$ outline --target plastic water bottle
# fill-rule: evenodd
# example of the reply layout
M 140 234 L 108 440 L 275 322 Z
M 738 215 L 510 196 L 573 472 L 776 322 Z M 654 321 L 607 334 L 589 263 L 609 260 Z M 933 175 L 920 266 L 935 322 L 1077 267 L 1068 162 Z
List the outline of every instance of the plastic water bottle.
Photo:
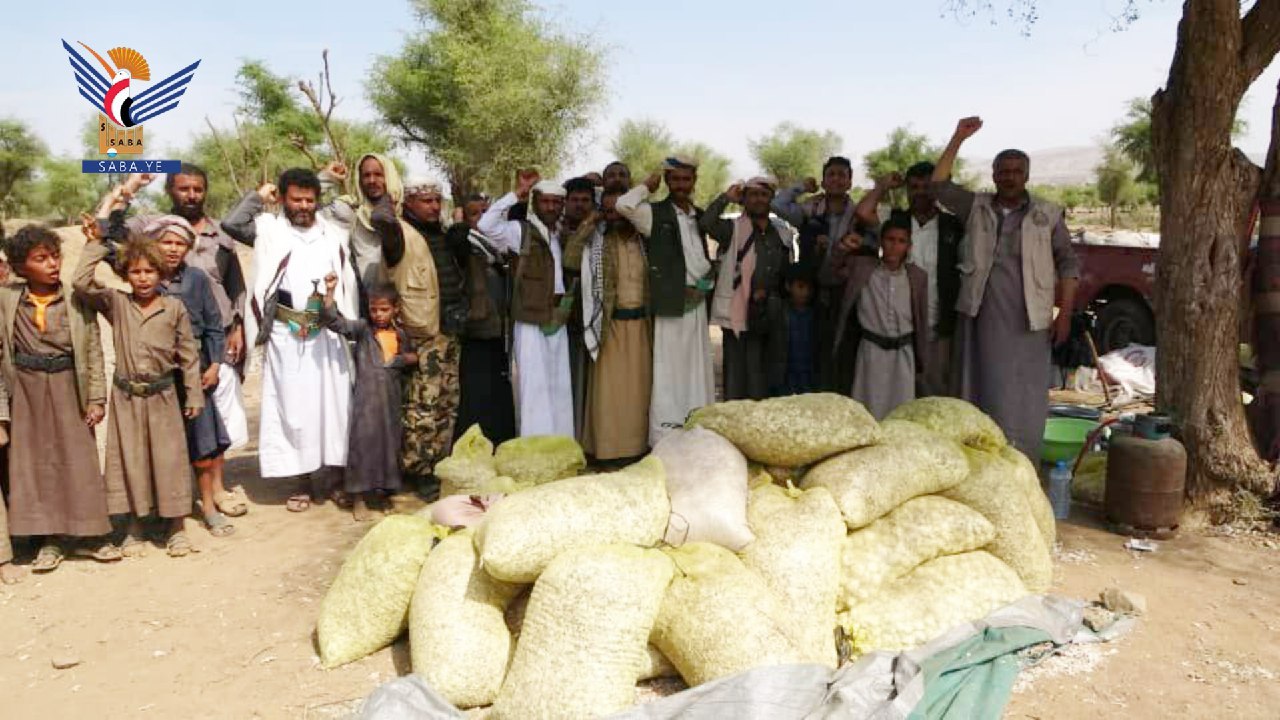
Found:
M 1055 518 L 1059 520 L 1067 519 L 1069 515 L 1071 502 L 1071 493 L 1072 471 L 1065 460 L 1059 460 L 1049 474 L 1050 486 L 1050 500 L 1054 513 Z

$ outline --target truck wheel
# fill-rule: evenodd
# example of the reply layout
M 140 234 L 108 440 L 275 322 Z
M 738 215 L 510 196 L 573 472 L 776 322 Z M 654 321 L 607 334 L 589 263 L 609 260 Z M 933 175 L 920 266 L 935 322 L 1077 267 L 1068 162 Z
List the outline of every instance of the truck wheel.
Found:
M 1099 353 L 1105 354 L 1133 343 L 1151 346 L 1155 344 L 1155 332 L 1154 319 L 1151 312 L 1146 305 L 1133 299 L 1123 298 L 1108 301 L 1098 314 Z

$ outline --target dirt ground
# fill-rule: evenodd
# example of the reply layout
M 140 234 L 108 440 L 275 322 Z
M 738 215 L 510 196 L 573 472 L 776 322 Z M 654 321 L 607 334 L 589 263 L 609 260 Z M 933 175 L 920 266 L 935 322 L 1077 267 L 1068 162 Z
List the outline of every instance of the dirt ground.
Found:
M 237 534 L 217 540 L 193 524 L 188 526 L 199 553 L 171 560 L 156 546 L 147 557 L 110 565 L 70 559 L 55 573 L 0 588 L 0 718 L 346 718 L 372 689 L 409 669 L 405 642 L 343 668 L 321 671 L 311 638 L 319 602 L 344 557 L 366 528 L 329 504 L 295 516 L 282 505 L 291 488 L 258 479 L 254 445 L 231 455 L 229 482 L 243 484 L 252 503 L 250 515 L 236 520 Z M 1105 532 L 1087 509 L 1078 507 L 1072 520 L 1061 524 L 1055 592 L 1090 599 L 1111 585 L 1145 595 L 1149 608 L 1134 632 L 1111 644 L 1074 649 L 1022 675 L 1006 717 L 1093 720 L 1101 718 L 1276 718 L 1280 704 L 1280 535 L 1189 532 L 1146 555 L 1123 550 L 1124 538 Z M 245 388 L 253 435 L 256 431 L 258 382 L 252 373 Z
M 156 546 L 146 557 L 108 566 L 70 559 L 54 573 L 0 589 L 0 693 L 6 718 L 345 718 L 374 687 L 408 670 L 405 643 L 340 669 L 321 671 L 311 638 L 318 604 L 340 563 L 364 529 L 330 504 L 296 516 L 282 507 L 289 488 L 256 479 L 256 457 L 252 445 L 231 459 L 231 478 L 243 484 L 253 504 L 234 536 L 219 541 L 192 527 L 199 554 L 171 560 Z M 1264 535 L 1221 537 L 1207 533 L 1185 534 L 1148 555 L 1123 550 L 1124 538 L 1100 530 L 1086 509 L 1077 507 L 1077 516 L 1062 525 L 1055 591 L 1088 599 L 1111 585 L 1144 594 L 1150 608 L 1133 633 L 1114 643 L 1075 651 L 1024 674 L 1006 717 L 1082 719 L 1178 716 L 1190 718 L 1275 718 L 1280 702 L 1280 618 L 1274 610 L 1280 597 L 1280 537 Z M 257 383 L 252 376 L 246 387 L 251 417 L 256 416 Z

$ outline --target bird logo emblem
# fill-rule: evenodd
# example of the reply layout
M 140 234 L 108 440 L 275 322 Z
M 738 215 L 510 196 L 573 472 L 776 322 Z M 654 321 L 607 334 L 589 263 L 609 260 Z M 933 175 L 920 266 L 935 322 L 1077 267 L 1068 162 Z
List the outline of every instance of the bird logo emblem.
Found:
M 200 63 L 198 60 L 143 90 L 137 91 L 134 82 L 151 82 L 151 69 L 145 57 L 139 51 L 126 47 L 116 47 L 108 50 L 106 59 L 83 42 L 78 42 L 106 71 L 105 75 L 68 43 L 63 40 L 81 95 L 110 121 L 121 128 L 132 128 L 176 108 Z

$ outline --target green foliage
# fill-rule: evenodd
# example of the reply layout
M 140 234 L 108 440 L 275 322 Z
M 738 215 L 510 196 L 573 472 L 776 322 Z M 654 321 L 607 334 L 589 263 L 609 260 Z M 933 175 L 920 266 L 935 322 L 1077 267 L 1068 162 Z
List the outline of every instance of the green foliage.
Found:
M 611 149 L 617 159 L 627 164 L 631 170 L 634 181 L 640 182 L 651 173 L 660 171 L 664 159 L 672 155 L 684 155 L 699 161 L 698 179 L 694 195 L 695 204 L 703 207 L 729 186 L 731 174 L 731 160 L 704 143 L 694 142 L 679 142 L 665 125 L 653 119 L 624 120 L 611 144 Z M 655 200 L 665 196 L 665 189 L 660 189 Z
M 92 212 L 101 198 L 103 181 L 101 176 L 82 173 L 80 159 L 50 158 L 42 164 L 38 195 L 34 198 L 38 204 L 35 214 L 62 224 L 77 224 L 80 212 Z
M 1111 137 L 1116 149 L 1138 168 L 1137 179 L 1147 182 L 1157 182 L 1157 173 L 1153 147 L 1151 123 L 1152 105 L 1150 98 L 1138 97 L 1130 100 L 1124 119 L 1111 128 Z
M 15 119 L 0 119 L 0 218 L 20 212 L 31 200 L 31 184 L 37 171 L 48 155 L 48 149 L 35 133 L 22 122 Z
M 1116 212 L 1118 207 L 1132 205 L 1140 200 L 1140 192 L 1134 177 L 1135 169 L 1134 165 L 1118 147 L 1110 145 L 1105 148 L 1104 159 L 1095 169 L 1097 190 L 1100 201 L 1110 209 L 1110 223 L 1113 229 L 1116 225 Z
M 369 79 L 369 97 L 384 119 L 407 141 L 420 144 L 448 175 L 455 198 L 483 188 L 508 188 L 518 167 L 536 166 L 549 176 L 562 161 L 575 134 L 587 127 L 605 97 L 603 50 L 590 39 L 567 34 L 551 25 L 527 0 L 414 0 L 413 4 L 425 28 L 408 38 L 398 55 L 379 57 Z
M 672 153 L 677 144 L 675 138 L 667 127 L 658 121 L 648 119 L 624 120 L 610 146 L 615 158 L 626 164 L 631 169 L 634 179 L 638 181 L 661 167 L 662 161 Z
M 840 152 L 843 142 L 839 135 L 830 130 L 823 132 L 805 129 L 789 122 L 784 122 L 775 127 L 772 132 L 748 143 L 751 153 L 764 172 L 775 177 L 780 184 L 788 185 L 808 177 L 819 177 L 823 163 L 827 158 Z
M 241 102 L 235 114 L 233 127 L 214 129 L 197 134 L 188 148 L 176 152 L 183 160 L 201 165 L 209 174 L 210 184 L 206 206 L 213 215 L 222 214 L 244 193 L 265 182 L 274 182 L 282 171 L 290 167 L 321 168 L 339 155 L 330 144 L 319 114 L 314 111 L 294 80 L 273 74 L 265 64 L 253 60 L 244 62 L 237 74 L 237 83 Z M 349 163 L 365 153 L 387 153 L 394 143 L 376 123 L 347 121 L 331 116 L 329 127 Z
M 913 132 L 909 126 L 900 126 L 892 130 L 888 135 L 886 145 L 865 154 L 863 158 L 864 169 L 873 180 L 895 172 L 904 174 L 914 164 L 924 161 L 935 162 L 942 152 L 941 146 L 932 144 L 927 136 Z M 907 202 L 905 189 L 901 188 L 890 192 L 888 200 L 894 207 L 905 208 Z M 958 157 L 952 175 L 959 178 L 964 167 Z
M 731 175 L 731 160 L 704 143 L 692 142 L 679 145 L 675 153 L 696 159 L 699 165 L 697 183 L 694 194 L 694 201 L 697 206 L 704 207 L 729 187 Z
M 1145 183 L 1158 184 L 1158 177 L 1156 167 L 1152 134 L 1152 100 L 1148 97 L 1137 97 L 1129 100 L 1124 118 L 1111 128 L 1111 138 L 1116 147 L 1137 169 L 1136 179 Z M 1248 124 L 1242 119 L 1237 117 L 1232 128 L 1233 139 L 1247 133 Z

